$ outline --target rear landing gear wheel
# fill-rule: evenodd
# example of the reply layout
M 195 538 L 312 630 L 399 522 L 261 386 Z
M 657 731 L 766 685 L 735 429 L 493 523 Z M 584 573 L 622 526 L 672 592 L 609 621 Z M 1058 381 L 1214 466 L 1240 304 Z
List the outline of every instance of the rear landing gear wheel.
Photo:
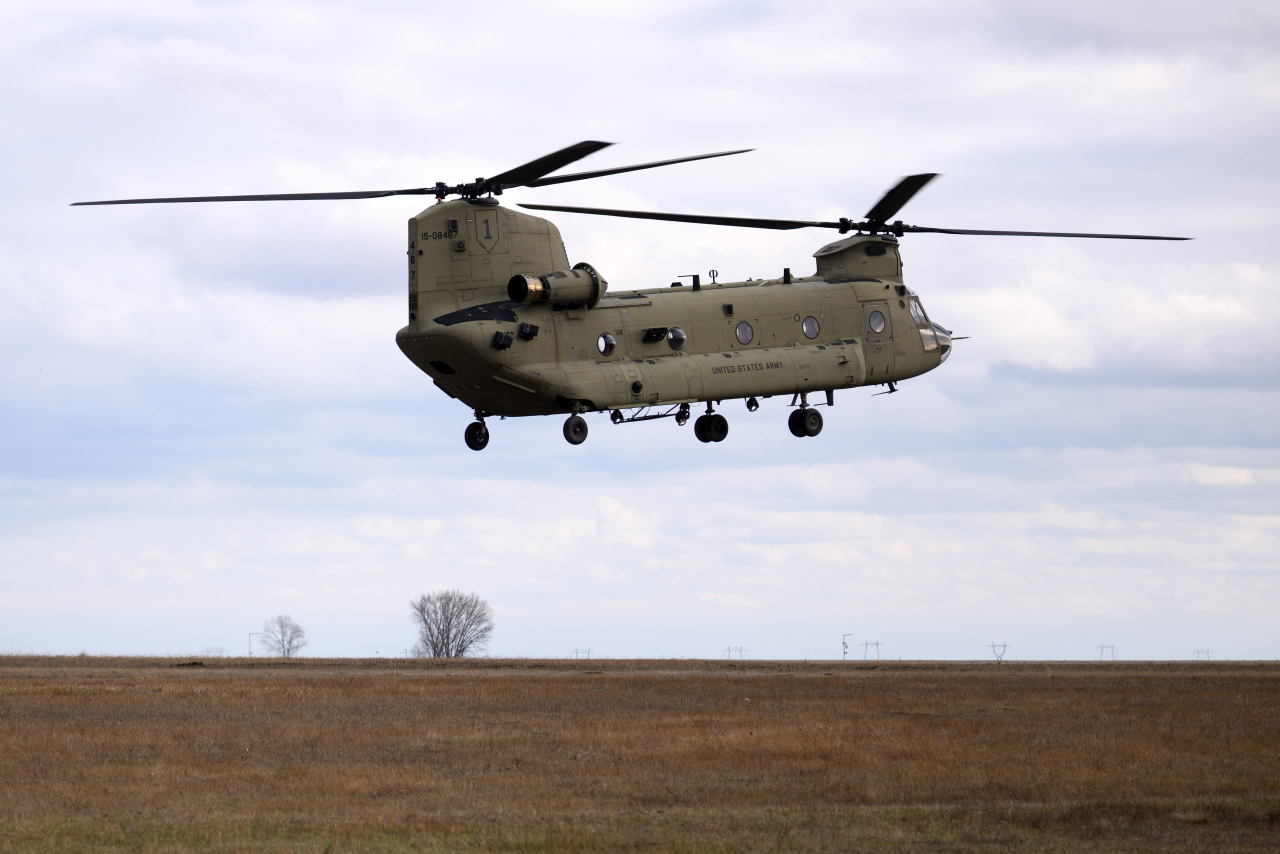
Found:
M 820 433 L 823 427 L 823 418 L 820 412 L 815 409 L 809 408 L 800 411 L 803 413 L 800 423 L 803 428 L 804 435 L 810 437 L 815 437 Z
M 796 409 L 790 413 L 788 420 L 788 426 L 791 433 L 795 436 L 801 438 L 806 436 L 801 420 L 806 410 Z
M 697 418 L 694 423 L 694 432 L 697 439 L 701 442 L 706 443 L 712 441 L 707 432 L 707 423 L 710 416 L 702 415 Z
M 588 433 L 588 426 L 585 420 L 579 415 L 575 414 L 566 420 L 563 429 L 565 439 L 572 445 L 580 445 L 586 440 Z
M 465 444 L 474 451 L 478 451 L 482 450 L 487 446 L 489 439 L 489 432 L 485 424 L 479 421 L 477 421 L 468 425 L 464 433 Z
M 715 442 L 721 442 L 727 437 L 729 430 L 729 426 L 727 420 L 723 415 L 717 413 L 707 416 L 707 421 L 704 431 L 710 441 Z

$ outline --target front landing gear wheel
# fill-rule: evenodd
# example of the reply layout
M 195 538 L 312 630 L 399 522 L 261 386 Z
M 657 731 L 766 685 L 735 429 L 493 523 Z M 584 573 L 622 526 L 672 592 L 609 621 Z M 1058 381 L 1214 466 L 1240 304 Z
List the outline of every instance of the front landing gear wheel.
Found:
M 565 439 L 572 445 L 580 445 L 586 440 L 588 433 L 588 426 L 586 421 L 579 415 L 575 414 L 566 420 L 563 429 Z
M 801 422 L 802 417 L 807 410 L 795 409 L 790 414 L 788 420 L 788 426 L 790 431 L 794 436 L 802 438 L 806 436 L 805 430 Z
M 721 442 L 727 437 L 729 430 L 729 426 L 727 420 L 723 415 L 717 413 L 706 416 L 707 420 L 704 432 L 708 437 L 709 441 L 716 442 Z
M 707 423 L 710 416 L 706 415 L 702 415 L 697 418 L 694 423 L 694 432 L 697 439 L 701 442 L 706 443 L 711 441 L 707 431 Z
M 468 425 L 464 433 L 464 438 L 467 446 L 474 451 L 478 451 L 482 450 L 487 446 L 489 439 L 489 431 L 484 423 L 477 421 Z
M 820 412 L 815 409 L 809 408 L 800 411 L 803 413 L 800 423 L 803 428 L 804 435 L 810 437 L 815 437 L 820 433 L 823 427 L 823 418 Z

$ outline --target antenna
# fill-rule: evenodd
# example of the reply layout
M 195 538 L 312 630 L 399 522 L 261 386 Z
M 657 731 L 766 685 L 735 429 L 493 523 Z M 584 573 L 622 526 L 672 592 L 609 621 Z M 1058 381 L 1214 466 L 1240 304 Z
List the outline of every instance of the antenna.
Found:
M 732 658 L 733 653 L 737 652 L 739 660 L 745 659 L 745 650 L 743 646 L 735 647 L 731 646 L 726 648 L 726 658 L 728 659 Z
M 1110 653 L 1110 660 L 1115 661 L 1115 647 L 1113 643 L 1112 645 L 1099 645 L 1098 649 L 1099 651 L 1099 659 L 1100 661 L 1104 660 L 1104 653 Z
M 1003 658 L 1007 652 L 1008 648 L 1007 642 L 997 644 L 992 641 L 990 648 L 995 656 L 997 662 L 1002 662 Z
M 843 653 L 842 660 L 847 660 L 848 645 L 847 640 L 848 637 L 853 636 L 852 634 L 853 633 L 842 635 L 842 641 Z
M 877 652 L 877 661 L 881 660 L 880 659 L 881 642 L 877 641 L 866 641 L 862 644 L 864 651 L 864 660 L 866 660 L 868 648 L 874 646 Z

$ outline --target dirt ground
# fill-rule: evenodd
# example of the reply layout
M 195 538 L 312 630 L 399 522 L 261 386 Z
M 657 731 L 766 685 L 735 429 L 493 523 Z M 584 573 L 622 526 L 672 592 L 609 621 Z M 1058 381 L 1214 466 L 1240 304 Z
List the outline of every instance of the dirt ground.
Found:
M 1280 663 L 789 662 L 471 660 L 467 661 L 59 658 L 0 656 L 0 848 L 7 850 L 421 851 L 490 850 L 795 851 L 1280 851 Z

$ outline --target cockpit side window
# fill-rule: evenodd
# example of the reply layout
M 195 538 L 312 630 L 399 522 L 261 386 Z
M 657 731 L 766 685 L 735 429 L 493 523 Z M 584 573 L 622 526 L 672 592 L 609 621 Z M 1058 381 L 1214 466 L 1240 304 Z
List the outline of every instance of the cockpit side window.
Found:
M 925 316 L 922 308 L 918 301 L 912 300 L 910 303 L 910 310 L 913 317 L 917 324 L 921 326 L 927 326 L 928 322 Z

